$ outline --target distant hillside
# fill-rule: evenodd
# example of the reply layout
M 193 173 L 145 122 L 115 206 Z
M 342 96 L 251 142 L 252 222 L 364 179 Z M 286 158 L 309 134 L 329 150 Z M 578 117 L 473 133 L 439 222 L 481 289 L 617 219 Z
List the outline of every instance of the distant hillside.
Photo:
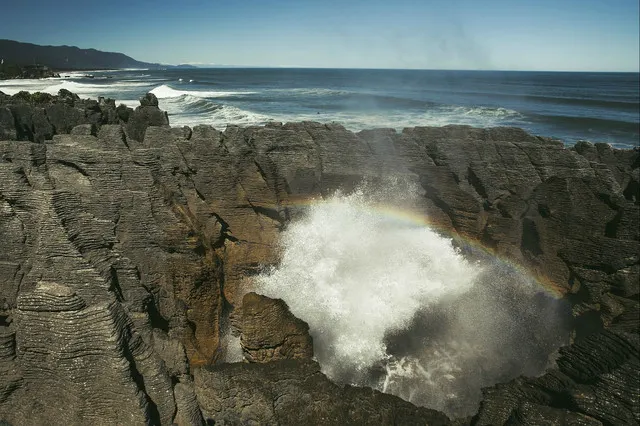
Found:
M 0 60 L 4 60 L 4 64 L 16 64 L 22 66 L 40 64 L 58 70 L 70 70 L 75 69 L 79 70 L 102 69 L 133 68 L 158 68 L 159 64 L 141 62 L 121 53 L 105 52 L 93 49 L 82 49 L 72 46 L 44 46 L 4 39 L 0 39 Z

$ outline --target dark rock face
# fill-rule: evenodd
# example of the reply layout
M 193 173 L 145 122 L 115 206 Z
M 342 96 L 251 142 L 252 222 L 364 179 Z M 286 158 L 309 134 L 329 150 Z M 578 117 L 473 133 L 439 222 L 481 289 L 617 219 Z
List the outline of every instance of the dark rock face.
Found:
M 158 107 L 159 103 L 157 97 L 152 93 L 147 93 L 145 96 L 140 99 L 140 103 L 142 107 L 147 107 L 149 106 Z
M 638 350 L 639 342 L 637 334 L 605 330 L 591 335 L 569 347 L 560 349 L 561 355 L 557 362 L 558 368 L 538 378 L 521 378 L 506 384 L 501 384 L 485 390 L 484 399 L 478 414 L 472 424 L 482 425 L 505 424 L 542 424 L 605 424 L 609 425 L 628 424 L 637 424 L 640 413 L 639 371 L 640 367 Z
M 58 134 L 70 134 L 75 127 L 83 125 L 92 125 L 96 130 L 91 134 L 95 135 L 100 126 L 108 124 L 126 124 L 126 128 L 133 140 L 142 142 L 147 126 L 168 126 L 167 114 L 158 108 L 158 102 L 153 94 L 149 94 L 140 100 L 141 106 L 134 110 L 123 105 L 116 108 L 114 100 L 101 98 L 97 101 L 93 100 L 82 100 L 76 95 L 65 89 L 61 89 L 56 97 L 43 93 L 33 93 L 21 92 L 13 96 L 0 94 L 0 140 L 18 140 L 42 143 Z
M 144 97 L 141 101 L 142 105 L 138 107 L 132 112 L 127 114 L 128 121 L 124 128 L 129 138 L 139 142 L 142 142 L 145 138 L 145 133 L 148 126 L 168 126 L 169 124 L 167 113 L 160 110 L 157 106 L 143 105 L 147 102 Z
M 223 366 L 199 368 L 194 371 L 195 389 L 204 417 L 212 420 L 217 424 L 246 424 L 279 425 L 315 424 L 332 425 L 357 424 L 404 425 L 449 425 L 449 418 L 436 411 L 417 407 L 399 398 L 368 389 L 347 386 L 342 389 L 329 381 L 321 372 L 318 364 L 309 360 L 286 360 L 260 364 L 228 364 Z
M 9 79 L 36 79 L 56 77 L 60 77 L 61 76 L 48 67 L 40 65 L 31 65 L 32 61 L 29 61 L 21 66 L 16 63 L 10 63 L 10 58 L 6 64 L 0 62 L 0 80 Z M 4 41 L 0 41 L 0 45 L 1 47 Z
M 313 355 L 313 344 L 308 325 L 291 314 L 285 302 L 280 299 L 273 299 L 250 292 L 243 297 L 242 306 L 241 344 L 243 349 L 245 359 L 250 362 L 258 362 L 263 363 L 286 359 L 311 359 Z
M 106 100 L 84 102 L 65 92 L 41 103 L 0 95 L 0 418 L 15 424 L 65 423 L 134 424 L 201 424 L 205 421 L 299 424 L 303 422 L 393 424 L 447 424 L 447 417 L 367 389 L 340 388 L 330 383 L 308 359 L 312 353 L 305 323 L 292 317 L 283 303 L 252 294 L 252 277 L 261 266 L 278 262 L 276 243 L 281 227 L 298 214 L 298 201 L 330 194 L 337 188 L 351 189 L 364 178 L 376 180 L 391 174 L 408 176 L 425 189 L 419 209 L 455 234 L 481 242 L 497 254 L 519 262 L 571 301 L 575 320 L 575 343 L 561 350 L 557 368 L 538 378 L 522 378 L 490 388 L 473 422 L 480 424 L 632 424 L 639 421 L 638 350 L 640 255 L 638 228 L 639 150 L 622 151 L 583 142 L 568 150 L 556 141 L 532 136 L 516 128 L 478 129 L 461 126 L 366 131 L 355 134 L 339 126 L 307 122 L 216 130 L 208 126 L 169 128 L 166 115 L 149 95 L 135 111 Z M 267 363 L 215 365 L 222 335 L 229 331 L 233 317 L 238 320 L 247 359 Z
M 143 360 L 150 349 L 135 341 L 122 306 L 114 301 L 87 306 L 84 300 L 69 287 L 53 283 L 39 282 L 33 291 L 21 293 L 17 299 L 16 320 L 16 362 L 23 372 L 23 400 L 33 403 L 14 406 L 12 417 L 18 422 L 43 424 L 53 419 L 64 423 L 75 424 L 111 419 L 115 423 L 144 423 L 147 418 L 158 417 L 157 407 L 151 407 L 147 396 L 139 390 L 132 378 L 131 365 L 127 362 L 126 355 Z M 171 420 L 174 408 L 172 398 L 164 408 L 164 421 Z M 171 392 L 170 383 L 158 384 L 158 392 Z M 56 403 L 51 405 L 49 395 L 56 395 Z

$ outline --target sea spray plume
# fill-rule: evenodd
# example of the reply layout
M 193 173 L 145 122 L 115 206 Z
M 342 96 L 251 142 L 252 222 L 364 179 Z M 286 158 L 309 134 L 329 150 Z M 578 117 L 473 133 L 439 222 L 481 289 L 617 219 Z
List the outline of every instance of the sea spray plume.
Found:
M 511 266 L 480 250 L 471 251 L 468 259 L 447 239 L 424 226 L 408 223 L 381 213 L 385 208 L 410 209 L 421 200 L 420 190 L 402 180 L 395 180 L 377 187 L 364 185 L 350 194 L 337 193 L 325 201 L 310 205 L 305 215 L 290 225 L 281 238 L 281 265 L 257 277 L 258 291 L 268 296 L 285 299 L 293 314 L 308 322 L 314 339 L 314 351 L 324 373 L 337 382 L 372 386 L 419 404 L 444 411 L 453 416 L 469 415 L 477 409 L 482 387 L 508 380 L 521 374 L 538 375 L 549 365 L 549 355 L 568 340 L 564 306 L 557 300 L 544 294 L 535 281 Z
M 291 226 L 282 236 L 283 257 L 279 267 L 259 278 L 259 289 L 268 296 L 285 298 L 294 314 L 306 320 L 313 331 L 317 356 L 326 372 L 332 377 L 352 376 L 357 383 L 369 375 L 369 369 L 381 364 L 387 357 L 385 335 L 408 327 L 415 314 L 425 306 L 467 291 L 479 269 L 464 260 L 447 240 L 439 237 L 429 229 L 404 226 L 390 219 L 381 216 L 369 207 L 376 201 L 361 188 L 350 195 L 337 194 L 326 203 L 312 206 L 305 218 Z
M 403 225 L 379 214 L 371 208 L 384 193 L 368 193 L 366 189 L 360 188 L 350 195 L 337 194 L 325 203 L 312 206 L 305 218 L 291 226 L 282 236 L 283 257 L 280 266 L 259 278 L 259 288 L 265 295 L 284 298 L 289 304 L 294 314 L 304 318 L 315 332 L 316 351 L 326 372 L 333 378 L 353 374 L 355 380 L 388 357 L 384 340 L 386 335 L 407 328 L 416 314 L 423 307 L 468 291 L 480 269 L 464 260 L 447 239 L 441 238 L 428 228 Z

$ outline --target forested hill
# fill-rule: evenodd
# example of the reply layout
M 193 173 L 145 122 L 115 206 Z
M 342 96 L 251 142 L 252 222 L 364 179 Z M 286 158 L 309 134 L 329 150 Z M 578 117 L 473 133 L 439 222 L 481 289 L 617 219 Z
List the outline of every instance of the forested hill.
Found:
M 156 68 L 161 65 L 138 61 L 122 53 L 106 52 L 93 49 L 82 49 L 72 46 L 44 46 L 4 39 L 0 39 L 0 59 L 6 64 L 16 64 L 22 66 L 39 64 L 58 70 L 69 70 L 76 69 L 80 70 L 99 69 L 135 68 Z

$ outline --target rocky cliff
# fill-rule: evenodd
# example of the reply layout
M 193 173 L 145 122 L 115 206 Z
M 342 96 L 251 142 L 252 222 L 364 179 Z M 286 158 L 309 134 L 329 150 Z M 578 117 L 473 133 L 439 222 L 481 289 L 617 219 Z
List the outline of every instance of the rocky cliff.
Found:
M 0 96 L 0 418 L 12 424 L 246 424 L 349 423 L 394 424 L 447 424 L 451 421 L 442 414 L 368 389 L 338 386 L 330 382 L 311 358 L 313 351 L 307 325 L 289 313 L 285 304 L 252 293 L 252 278 L 262 266 L 278 263 L 276 244 L 280 230 L 299 213 L 299 201 L 330 195 L 336 188 L 351 189 L 363 179 L 375 180 L 391 174 L 411 177 L 426 191 L 418 206 L 423 214 L 462 239 L 478 241 L 496 254 L 513 260 L 555 287 L 572 304 L 574 343 L 562 349 L 555 368 L 539 378 L 521 378 L 486 389 L 478 414 L 459 423 L 486 424 L 636 424 L 640 419 L 638 334 L 640 165 L 638 150 L 616 150 L 604 144 L 580 143 L 568 150 L 561 143 L 511 128 L 479 129 L 461 126 L 349 132 L 341 126 L 307 122 L 244 128 L 230 126 L 223 132 L 208 126 L 172 128 L 153 95 L 146 96 L 136 110 L 118 107 L 110 100 L 83 101 L 64 91 L 58 97 Z M 239 333 L 247 363 L 228 364 L 227 334 Z

